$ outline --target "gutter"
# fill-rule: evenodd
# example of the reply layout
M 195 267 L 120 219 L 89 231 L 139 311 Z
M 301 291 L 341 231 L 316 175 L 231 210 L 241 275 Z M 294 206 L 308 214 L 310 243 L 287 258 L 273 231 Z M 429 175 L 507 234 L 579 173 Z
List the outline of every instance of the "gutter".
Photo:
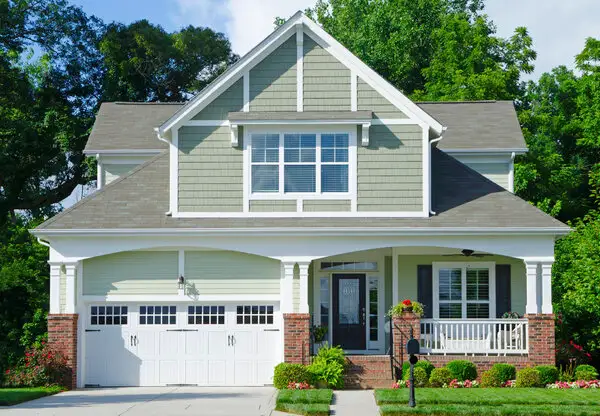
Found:
M 438 214 L 436 212 L 432 210 L 432 176 L 431 171 L 432 173 L 431 158 L 431 146 L 435 143 L 440 142 L 443 138 L 443 133 L 447 130 L 447 126 L 443 126 L 442 129 L 442 134 L 437 138 L 433 139 L 429 141 L 429 170 L 430 168 L 429 177 L 429 189 L 430 193 L 429 204 L 429 214 L 434 216 Z
M 168 144 L 170 150 L 171 144 L 172 144 L 170 140 L 169 140 L 163 136 L 162 135 L 159 127 L 155 127 L 154 130 L 157 136 L 158 140 L 159 140 Z M 169 211 L 164 214 L 167 216 L 172 216 L 172 213 L 170 209 Z

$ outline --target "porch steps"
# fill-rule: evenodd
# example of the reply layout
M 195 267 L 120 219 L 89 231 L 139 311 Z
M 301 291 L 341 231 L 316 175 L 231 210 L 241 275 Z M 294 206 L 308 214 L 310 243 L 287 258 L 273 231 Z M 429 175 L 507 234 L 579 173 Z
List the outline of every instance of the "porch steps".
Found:
M 346 357 L 350 364 L 345 377 L 345 384 L 347 389 L 362 389 L 385 388 L 390 388 L 394 380 L 390 366 L 390 357 L 387 355 L 350 355 Z

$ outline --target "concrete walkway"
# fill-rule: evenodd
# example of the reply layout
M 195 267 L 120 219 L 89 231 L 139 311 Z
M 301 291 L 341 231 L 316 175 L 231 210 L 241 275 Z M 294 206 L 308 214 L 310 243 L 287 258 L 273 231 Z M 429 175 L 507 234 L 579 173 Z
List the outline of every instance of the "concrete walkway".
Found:
M 343 391 L 334 391 L 333 402 L 331 408 L 331 414 L 338 416 L 379 416 L 379 409 L 375 402 L 374 393 L 372 390 L 343 390 Z
M 248 388 L 236 387 L 219 388 L 201 387 L 157 387 L 155 388 L 119 388 L 85 389 L 65 392 L 9 407 L 3 407 L 0 411 L 1 416 L 86 416 L 194 416 L 198 415 L 207 416 L 269 416 L 274 406 L 276 389 L 267 387 Z

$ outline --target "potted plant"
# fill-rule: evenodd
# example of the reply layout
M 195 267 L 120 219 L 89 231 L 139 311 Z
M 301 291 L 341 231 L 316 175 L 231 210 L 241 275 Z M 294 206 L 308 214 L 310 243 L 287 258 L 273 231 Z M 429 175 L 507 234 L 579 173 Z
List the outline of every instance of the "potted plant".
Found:
M 312 325 L 312 333 L 314 344 L 314 353 L 317 354 L 319 350 L 323 345 L 328 332 L 328 327 L 324 325 L 323 326 L 317 325 Z
M 502 315 L 502 319 L 519 319 L 522 317 L 516 312 L 506 312 Z
M 411 299 L 406 299 L 392 307 L 388 313 L 392 317 L 396 317 L 400 316 L 405 312 L 414 312 L 417 316 L 421 317 L 424 311 L 423 306 L 420 302 L 414 301 L 409 300 Z

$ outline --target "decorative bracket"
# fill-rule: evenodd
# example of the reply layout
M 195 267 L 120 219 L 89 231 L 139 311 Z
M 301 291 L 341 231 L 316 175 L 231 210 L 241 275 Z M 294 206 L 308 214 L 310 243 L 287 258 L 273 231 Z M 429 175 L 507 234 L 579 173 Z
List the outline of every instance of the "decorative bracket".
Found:
M 371 124 L 370 122 L 367 123 L 363 123 L 362 126 L 362 133 L 361 144 L 364 148 L 365 147 L 369 146 L 370 139 L 369 132 Z
M 231 145 L 232 147 L 236 147 L 239 145 L 238 134 L 238 125 L 236 124 L 232 124 L 230 125 L 231 133 Z

